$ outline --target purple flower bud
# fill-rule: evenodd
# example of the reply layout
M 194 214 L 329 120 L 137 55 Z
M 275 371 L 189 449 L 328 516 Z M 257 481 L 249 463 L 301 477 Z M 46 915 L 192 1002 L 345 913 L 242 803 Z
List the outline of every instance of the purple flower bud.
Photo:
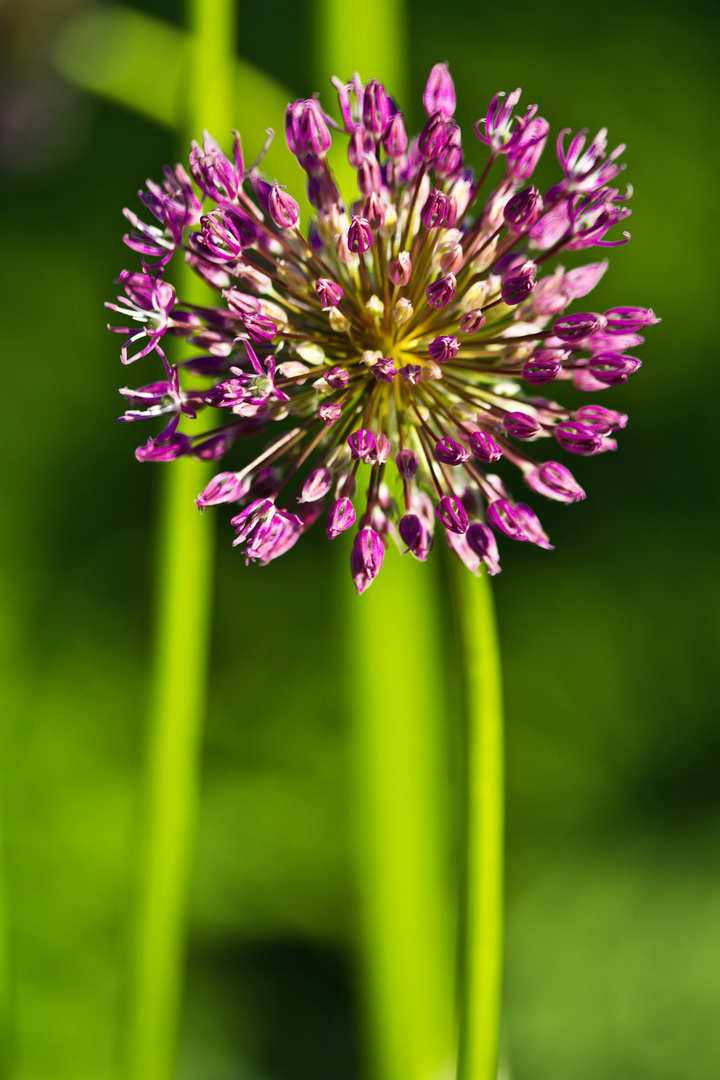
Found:
M 383 146 L 387 154 L 390 158 L 395 159 L 402 157 L 406 152 L 408 147 L 408 140 L 404 121 L 401 113 L 397 112 L 393 117 L 382 139 Z
M 607 385 L 620 385 L 626 382 L 628 376 L 636 371 L 641 365 L 640 361 L 632 357 L 610 352 L 602 352 L 592 357 L 588 364 L 588 370 L 596 380 Z
M 452 117 L 455 111 L 456 103 L 454 84 L 446 64 L 438 63 L 432 69 L 428 79 L 423 97 L 423 105 L 428 116 L 438 113 L 447 118 Z
M 351 572 L 359 595 L 363 593 L 370 585 L 381 569 L 384 557 L 384 546 L 381 536 L 374 528 L 364 528 L 356 535 L 351 556 Z
M 202 493 L 195 500 L 196 504 L 201 510 L 208 506 L 236 501 L 248 492 L 250 485 L 248 478 L 231 472 L 222 472 L 213 477 Z
M 374 454 L 376 450 L 376 440 L 374 434 L 368 429 L 360 428 L 349 435 L 347 441 L 350 448 L 353 460 L 367 461 L 370 455 Z
M 347 233 L 347 242 L 349 250 L 353 253 L 358 254 L 362 254 L 370 248 L 373 242 L 372 231 L 370 224 L 366 219 L 355 216 L 353 216 Z
M 440 260 L 440 266 L 444 273 L 450 272 L 456 274 L 463 264 L 464 254 L 461 244 L 455 244 L 442 254 Z
M 442 463 L 454 466 L 462 464 L 468 460 L 470 456 L 469 450 L 451 437 L 445 437 L 438 440 L 434 448 L 434 452 L 436 459 Z
M 398 530 L 401 538 L 405 544 L 407 549 L 405 554 L 413 550 L 418 546 L 422 539 L 422 528 L 420 519 L 416 514 L 408 513 L 403 516 L 398 523 Z
M 412 385 L 417 385 L 421 378 L 423 370 L 420 365 L 416 365 L 408 364 L 401 368 L 399 373 L 404 382 L 408 382 Z
M 418 458 L 414 451 L 405 447 L 396 455 L 396 464 L 399 472 L 403 479 L 408 480 L 414 476 L 418 467 Z
M 422 222 L 426 228 L 431 229 L 437 228 L 445 224 L 449 213 L 449 200 L 443 193 L 436 189 L 432 189 L 429 194 L 426 201 L 421 210 L 420 216 Z
M 277 333 L 278 329 L 275 323 L 267 316 L 254 313 L 243 317 L 243 325 L 251 340 L 255 342 L 265 342 L 271 340 Z
M 446 363 L 455 358 L 459 350 L 459 344 L 457 338 L 451 335 L 444 335 L 435 338 L 428 346 L 428 351 L 432 359 L 440 363 Z
M 140 462 L 161 462 L 170 461 L 191 453 L 192 445 L 188 436 L 176 433 L 161 441 L 148 440 L 147 444 L 136 449 L 135 453 L 136 459 Z
M 341 417 L 342 413 L 341 406 L 333 402 L 328 402 L 320 405 L 318 409 L 318 415 L 329 427 Z
M 361 194 L 366 197 L 381 190 L 382 184 L 382 178 L 378 162 L 374 154 L 364 154 L 358 170 L 358 187 Z
M 503 421 L 503 425 L 508 434 L 520 439 L 528 439 L 533 437 L 541 431 L 541 426 L 537 420 L 532 416 L 524 412 L 518 411 L 514 411 L 506 414 Z
M 628 419 L 627 415 L 598 405 L 587 405 L 577 410 L 577 419 L 583 423 L 595 428 L 602 434 L 607 434 L 615 430 L 625 428 Z
M 376 437 L 376 447 L 374 452 L 370 453 L 366 459 L 369 464 L 384 464 L 388 459 L 390 451 L 390 443 L 388 437 L 383 433 L 379 433 Z
M 344 294 L 342 287 L 329 279 L 320 279 L 316 282 L 315 289 L 316 293 L 323 307 L 334 307 L 338 305 Z
M 349 380 L 349 374 L 347 370 L 336 366 L 329 371 L 324 373 L 324 377 L 328 384 L 334 389 L 342 389 L 346 387 Z
M 526 361 L 522 373 L 524 380 L 532 385 L 541 385 L 553 381 L 562 370 L 562 364 L 557 353 L 551 350 L 538 350 Z
M 345 497 L 337 500 L 331 507 L 328 515 L 327 528 L 327 535 L 329 539 L 334 539 L 342 532 L 348 529 L 355 523 L 356 517 L 354 506 L 349 498 Z
M 394 358 L 380 359 L 371 365 L 371 369 L 377 381 L 385 381 L 391 384 L 397 372 L 394 363 Z
M 576 313 L 564 316 L 556 320 L 553 326 L 554 335 L 564 341 L 571 342 L 580 341 L 600 329 L 603 323 L 602 317 L 593 313 Z
M 426 288 L 426 295 L 428 303 L 433 307 L 439 309 L 444 307 L 453 300 L 456 290 L 456 279 L 453 273 L 449 273 L 434 282 Z
M 524 504 L 513 504 L 506 500 L 496 500 L 487 507 L 487 517 L 488 523 L 493 528 L 516 540 L 535 543 L 539 546 L 551 549 L 547 536 L 544 532 L 534 512 Z
M 329 469 L 325 468 L 320 468 L 313 471 L 307 478 L 304 483 L 299 501 L 305 503 L 314 502 L 323 498 L 331 488 L 333 479 L 333 475 Z
M 221 459 L 229 450 L 234 440 L 230 435 L 224 434 L 219 434 L 210 437 L 194 445 L 192 449 L 192 457 L 198 460 L 205 461 L 215 461 Z
M 412 266 L 410 256 L 407 251 L 401 251 L 396 259 L 392 260 L 388 269 L 388 276 L 391 282 L 397 286 L 406 286 L 411 276 Z
M 652 325 L 660 321 L 655 316 L 652 310 L 633 307 L 623 307 L 608 310 L 605 314 L 607 332 L 611 334 L 623 334 L 636 332 L 646 326 Z
M 596 427 L 592 427 L 585 423 L 572 421 L 566 421 L 559 424 L 554 432 L 557 442 L 565 449 L 571 452 L 586 455 L 591 455 L 598 452 L 602 448 L 603 436 Z
M 446 147 L 450 128 L 447 119 L 438 111 L 428 120 L 419 137 L 418 144 L 418 149 L 421 156 L 426 162 L 433 162 L 438 158 Z
M 524 477 L 526 484 L 533 490 L 549 498 L 566 503 L 570 503 L 585 499 L 585 493 L 574 478 L 569 470 L 562 464 L 550 461 L 539 466 L 528 469 Z
M 533 290 L 535 286 L 534 278 L 537 268 L 533 262 L 527 261 L 517 272 L 513 271 L 502 281 L 501 290 L 502 300 L 509 305 L 517 305 L 527 298 Z
M 386 130 L 390 122 L 391 114 L 389 98 L 383 84 L 373 78 L 365 87 L 363 99 L 363 123 L 365 128 L 377 136 L 382 135 Z
M 470 549 L 488 566 L 488 572 L 492 575 L 500 572 L 498 549 L 494 534 L 486 525 L 475 522 L 470 525 L 466 534 L 466 539 Z
M 486 324 L 486 318 L 481 309 L 477 308 L 465 313 L 460 320 L 460 328 L 463 334 L 472 335 L 478 332 Z
M 266 520 L 275 510 L 273 500 L 261 498 L 253 501 L 237 515 L 231 519 L 231 525 L 237 530 L 237 543 L 241 543 L 246 540 L 262 521 Z
M 535 117 L 528 122 L 519 141 L 507 154 L 508 175 L 515 180 L 521 182 L 530 178 L 544 149 L 549 131 L 549 123 L 541 117 Z
M 291 228 L 298 224 L 300 214 L 298 202 L 275 182 L 271 191 L 268 202 L 269 213 L 274 223 L 280 228 Z
M 474 456 L 483 463 L 488 464 L 492 463 L 498 460 L 502 457 L 502 450 L 489 433 L 481 431 L 474 431 L 470 436 L 470 447 Z
M 464 534 L 468 527 L 468 519 L 467 514 L 460 500 L 453 496 L 445 496 L 440 499 L 435 511 L 438 518 L 446 528 L 455 533 Z
M 603 276 L 608 266 L 608 260 L 597 263 L 579 267 L 565 273 L 563 282 L 563 286 L 573 299 L 578 299 L 586 295 L 593 290 Z
M 370 224 L 372 230 L 378 230 L 384 223 L 386 215 L 386 205 L 374 190 L 367 198 L 363 208 L 363 214 Z
M 331 144 L 331 136 L 320 106 L 315 99 L 294 102 L 286 108 L 286 134 L 289 147 L 294 154 L 301 156 L 311 153 L 318 155 L 325 155 Z
M 542 197 L 537 189 L 531 186 L 517 193 L 506 203 L 503 212 L 505 222 L 512 232 L 519 234 L 530 228 L 537 219 L 543 207 Z

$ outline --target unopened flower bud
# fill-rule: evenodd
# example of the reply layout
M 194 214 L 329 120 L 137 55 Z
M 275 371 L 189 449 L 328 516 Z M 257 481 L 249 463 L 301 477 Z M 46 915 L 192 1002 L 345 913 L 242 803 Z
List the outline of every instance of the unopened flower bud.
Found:
M 391 384 L 397 372 L 394 363 L 394 359 L 389 358 L 387 359 L 380 359 L 371 365 L 371 369 L 377 381 L 385 381 Z
M 560 463 L 550 461 L 527 470 L 524 477 L 526 484 L 533 490 L 549 498 L 566 503 L 570 503 L 585 499 L 585 493 L 567 468 Z
M 492 463 L 498 460 L 502 457 L 502 449 L 488 432 L 478 431 L 474 431 L 470 436 L 469 442 L 473 455 L 480 461 L 486 464 Z
M 553 381 L 562 370 L 562 363 L 557 353 L 551 350 L 536 350 L 525 363 L 522 373 L 523 379 L 532 385 L 541 385 Z
M 584 455 L 591 455 L 597 453 L 602 447 L 604 434 L 597 428 L 581 422 L 566 421 L 559 424 L 555 430 L 555 436 L 559 444 L 568 451 Z
M 404 121 L 401 113 L 397 112 L 393 117 L 382 139 L 383 146 L 386 152 L 391 159 L 397 159 L 406 153 L 408 145 L 408 140 Z
M 397 301 L 393 310 L 393 319 L 397 325 L 401 325 L 407 322 L 412 317 L 414 310 L 411 301 L 405 298 L 402 298 Z
M 351 556 L 351 571 L 358 593 L 361 594 L 370 585 L 381 569 L 384 557 L 384 546 L 381 536 L 374 528 L 364 528 L 356 535 Z
M 411 275 L 412 265 L 409 253 L 405 251 L 401 251 L 396 259 L 392 260 L 388 269 L 388 276 L 390 280 L 394 285 L 399 286 L 407 285 Z
M 470 453 L 467 448 L 450 437 L 445 437 L 438 440 L 434 449 L 435 456 L 437 460 L 444 464 L 455 466 L 465 463 L 470 458 Z
M 367 461 L 369 456 L 375 452 L 376 448 L 376 442 L 375 435 L 368 429 L 360 428 L 349 435 L 347 441 L 350 448 L 353 460 Z
M 440 266 L 443 272 L 456 274 L 461 267 L 463 262 L 464 255 L 462 246 L 457 242 L 441 255 L 440 260 Z
M 606 330 L 608 334 L 622 334 L 633 333 L 647 326 L 652 325 L 660 321 L 651 310 L 633 307 L 623 307 L 608 310 L 605 314 Z
M 329 279 L 320 279 L 316 282 L 315 289 L 316 293 L 323 307 L 334 307 L 338 305 L 344 294 L 342 287 Z
M 246 494 L 250 486 L 249 480 L 245 477 L 231 472 L 221 472 L 214 477 L 195 501 L 197 505 L 201 510 L 208 506 L 236 501 Z
M 503 425 L 508 434 L 520 439 L 527 439 L 532 438 L 538 434 L 541 430 L 541 426 L 534 417 L 524 412 L 516 411 L 506 413 L 503 421 Z
M 626 414 L 598 405 L 587 405 L 577 410 L 577 419 L 583 423 L 595 428 L 602 434 L 607 434 L 615 430 L 625 428 L 628 418 Z
M 365 154 L 358 169 L 358 187 L 361 194 L 366 197 L 378 192 L 382 185 L 382 179 L 378 162 L 374 154 Z
M 426 288 L 426 298 L 431 307 L 441 309 L 451 302 L 455 295 L 456 287 L 456 279 L 453 273 L 449 273 L 434 282 Z
M 331 402 L 327 402 L 320 405 L 318 409 L 318 416 L 329 426 L 336 422 L 342 415 L 342 409 L 337 403 Z
M 291 228 L 297 225 L 300 216 L 298 202 L 275 182 L 271 191 L 268 202 L 269 213 L 274 223 L 281 228 Z
M 576 342 L 584 339 L 601 328 L 604 320 L 599 315 L 592 313 L 577 313 L 565 316 L 556 320 L 553 326 L 553 334 L 562 340 L 568 342 Z
M 435 338 L 428 346 L 428 352 L 432 359 L 440 363 L 446 363 L 453 359 L 457 356 L 459 349 L 459 344 L 457 338 L 452 335 L 444 335 Z
M 372 191 L 367 198 L 363 208 L 364 217 L 368 220 L 372 229 L 377 230 L 381 228 L 385 219 L 385 213 L 386 207 L 376 192 Z
M 533 262 L 527 261 L 518 271 L 513 271 L 502 281 L 501 290 L 502 299 L 507 304 L 513 306 L 519 304 L 528 297 L 535 287 L 534 278 L 537 268 Z
M 446 118 L 452 117 L 455 110 L 456 102 L 454 84 L 446 64 L 438 63 L 432 69 L 428 79 L 423 97 L 423 105 L 429 117 L 438 112 Z
M 365 305 L 366 309 L 372 318 L 376 320 L 382 318 L 384 311 L 384 304 L 380 297 L 374 294 L 368 300 Z
M 342 312 L 337 308 L 331 308 L 328 316 L 331 328 L 337 332 L 342 333 L 346 332 L 350 326 L 350 319 Z
M 334 389 L 345 389 L 349 380 L 349 374 L 347 370 L 336 366 L 324 374 L 324 378 L 330 387 Z
M 370 464 L 384 464 L 388 459 L 390 451 L 390 441 L 384 433 L 379 433 L 376 437 L 376 444 L 375 451 L 368 456 L 367 461 Z
M 445 527 L 451 531 L 458 534 L 464 534 L 468 527 L 468 519 L 467 514 L 461 502 L 454 496 L 444 496 L 439 502 L 436 507 L 436 515 Z
M 391 120 L 390 103 L 384 85 L 375 79 L 373 79 L 366 85 L 363 97 L 363 121 L 364 127 L 375 135 L 382 135 L 386 130 Z
M 403 479 L 410 480 L 415 474 L 418 467 L 418 461 L 416 453 L 409 448 L 404 448 L 396 455 L 396 464 L 399 472 Z
M 530 228 L 537 219 L 543 207 L 542 197 L 537 189 L 531 186 L 515 194 L 505 205 L 503 212 L 505 223 L 513 233 L 519 234 Z
M 445 224 L 449 214 L 450 209 L 448 197 L 436 189 L 432 189 L 429 194 L 421 210 L 420 217 L 423 224 L 426 228 L 431 229 L 437 228 Z
M 331 488 L 333 479 L 332 473 L 326 468 L 320 468 L 313 471 L 307 478 L 304 483 L 299 501 L 306 503 L 314 502 L 323 498 Z
M 354 507 L 350 499 L 346 497 L 337 500 L 332 506 L 328 514 L 327 529 L 327 534 L 329 539 L 334 539 L 342 532 L 351 527 L 355 523 L 356 515 Z
M 353 216 L 347 232 L 347 244 L 350 251 L 355 254 L 362 254 L 370 248 L 373 242 L 371 225 L 366 219 L 355 216 Z
M 588 363 L 588 370 L 596 380 L 607 385 L 620 385 L 625 383 L 629 375 L 638 370 L 641 365 L 640 361 L 632 357 L 611 352 L 603 352 L 593 356 Z
M 463 334 L 472 335 L 478 332 L 486 324 L 486 318 L 481 309 L 475 308 L 465 313 L 460 320 L 460 328 Z

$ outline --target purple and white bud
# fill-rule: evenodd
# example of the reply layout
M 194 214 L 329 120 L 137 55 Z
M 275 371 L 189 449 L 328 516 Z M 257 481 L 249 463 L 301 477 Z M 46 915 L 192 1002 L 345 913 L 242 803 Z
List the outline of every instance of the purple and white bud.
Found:
M 515 194 L 505 205 L 503 212 L 505 223 L 513 233 L 520 234 L 531 227 L 539 216 L 543 208 L 543 201 L 539 191 L 531 186 Z
M 457 284 L 455 274 L 449 273 L 434 282 L 426 288 L 426 297 L 429 304 L 433 307 L 439 309 L 443 308 L 452 301 L 455 295 Z
M 371 364 L 370 368 L 374 375 L 376 380 L 391 383 L 397 374 L 393 358 L 381 359 Z
M 527 123 L 519 141 L 507 154 L 507 162 L 508 174 L 513 180 L 521 182 L 529 179 L 534 171 L 545 146 L 550 127 L 547 121 L 540 117 L 534 117 Z
M 410 300 L 406 298 L 400 298 L 395 305 L 392 313 L 393 319 L 397 325 L 402 325 L 410 320 L 414 313 L 414 308 Z
M 408 144 L 407 132 L 402 114 L 398 112 L 392 118 L 389 125 L 382 138 L 383 147 L 390 158 L 395 160 L 401 157 L 407 152 Z
M 379 165 L 375 154 L 365 154 L 363 156 L 357 173 L 358 187 L 361 194 L 366 197 L 381 190 L 382 184 L 382 178 Z
M 452 335 L 444 335 L 435 338 L 428 346 L 428 351 L 433 360 L 440 363 L 446 363 L 453 359 L 457 356 L 459 349 L 459 343 L 457 338 Z
M 250 487 L 249 479 L 236 473 L 228 472 L 221 472 L 214 477 L 195 501 L 201 511 L 208 506 L 237 501 L 247 493 Z
M 349 435 L 347 441 L 351 451 L 351 455 L 354 460 L 365 462 L 376 452 L 376 439 L 374 434 L 368 429 L 360 428 Z
M 402 367 L 399 372 L 402 379 L 412 385 L 418 385 L 419 382 L 422 376 L 423 368 L 419 365 L 408 364 Z
M 449 134 L 453 126 L 439 111 L 432 115 L 419 135 L 418 150 L 424 162 L 433 162 L 441 155 L 447 144 Z
M 315 290 L 319 300 L 324 308 L 335 307 L 338 305 L 344 294 L 342 287 L 338 284 L 328 279 L 318 279 L 315 286 Z
M 442 253 L 440 260 L 440 266 L 444 273 L 451 273 L 456 274 L 463 264 L 464 254 L 462 247 L 458 242 Z
M 268 210 L 273 221 L 279 228 L 291 228 L 298 224 L 300 215 L 298 202 L 275 182 L 272 188 L 268 201 Z
M 611 352 L 602 352 L 591 357 L 587 369 L 596 380 L 607 385 L 620 385 L 626 383 L 628 376 L 638 370 L 641 365 L 640 361 L 632 357 Z
M 398 531 L 402 540 L 406 546 L 405 554 L 410 553 L 420 561 L 425 561 L 432 547 L 433 537 L 429 527 L 424 518 L 414 513 L 406 513 L 398 523 Z
M 381 136 L 387 129 L 391 119 L 390 102 L 384 85 L 373 78 L 365 87 L 363 98 L 363 124 L 368 131 L 377 136 Z
M 652 325 L 660 321 L 651 310 L 633 307 L 621 307 L 619 308 L 611 309 L 605 313 L 606 325 L 606 331 L 610 334 L 622 334 L 633 333 L 647 326 Z
M 448 218 L 450 210 L 449 200 L 442 192 L 436 189 L 432 189 L 429 194 L 421 210 L 420 215 L 421 221 L 426 228 L 431 229 L 437 228 L 445 224 Z
M 423 105 L 428 116 L 438 113 L 447 118 L 452 117 L 455 111 L 456 103 L 454 84 L 446 63 L 437 63 L 431 70 L 423 96 Z
M 508 276 L 503 279 L 501 287 L 502 298 L 505 303 L 512 306 L 519 304 L 528 297 L 535 287 L 534 277 L 537 270 L 536 263 L 527 260 L 518 270 L 512 270 Z
M 355 538 L 351 558 L 351 571 L 358 594 L 362 594 L 370 585 L 381 569 L 384 557 L 384 546 L 381 536 L 374 528 L 366 528 L 359 531 Z
M 374 451 L 370 453 L 366 459 L 367 463 L 372 464 L 384 464 L 388 459 L 390 452 L 390 443 L 388 437 L 383 433 L 379 433 L 376 437 L 376 447 Z
M 501 458 L 503 452 L 501 448 L 489 433 L 482 431 L 475 431 L 471 433 L 469 440 L 472 453 L 478 460 L 486 464 L 493 463 Z
M 135 452 L 136 459 L 140 462 L 164 462 L 174 460 L 192 452 L 192 444 L 187 435 L 175 433 L 166 439 L 156 441 L 151 438 L 145 445 L 137 448 Z
M 608 266 L 608 260 L 575 268 L 564 274 L 563 285 L 566 292 L 574 299 L 578 299 L 586 295 L 593 290 L 603 276 Z
M 509 537 L 516 540 L 535 543 L 542 547 L 551 548 L 547 536 L 544 532 L 534 512 L 524 504 L 515 504 L 502 499 L 491 502 L 487 508 L 487 521 L 492 528 L 503 533 Z
M 314 99 L 295 101 L 286 108 L 286 133 L 289 149 L 298 156 L 304 156 L 308 154 L 324 155 L 330 147 L 332 140 L 328 127 L 318 102 Z
M 556 320 L 553 326 L 553 332 L 555 336 L 566 342 L 579 342 L 599 330 L 604 324 L 604 317 L 593 313 L 577 313 L 565 316 Z
M 453 466 L 464 464 L 470 458 L 470 453 L 468 449 L 451 437 L 442 437 L 436 443 L 434 449 L 435 458 L 441 463 Z
M 411 257 L 407 251 L 401 251 L 398 255 L 396 259 L 392 260 L 388 269 L 388 276 L 391 282 L 397 286 L 405 286 L 409 281 L 412 269 Z
M 503 420 L 503 427 L 508 434 L 520 439 L 530 439 L 534 437 L 542 430 L 539 422 L 533 416 L 521 411 L 514 411 L 506 414 Z
M 525 363 L 522 373 L 524 380 L 532 385 L 541 385 L 553 381 L 562 370 L 562 363 L 557 352 L 550 350 L 536 350 Z
M 363 208 L 363 215 L 375 232 L 382 227 L 385 221 L 387 209 L 387 204 L 383 202 L 379 195 L 374 190 L 368 195 Z
M 446 528 L 455 533 L 464 534 L 468 527 L 468 519 L 466 511 L 459 499 L 454 496 L 443 496 L 440 500 L 435 509 L 437 517 Z
M 585 493 L 568 469 L 560 463 L 550 461 L 528 469 L 524 475 L 525 483 L 533 490 L 549 498 L 566 503 L 570 503 L 585 499 Z
M 460 320 L 460 328 L 462 333 L 469 335 L 473 335 L 478 332 L 486 324 L 486 318 L 480 308 L 475 308 L 465 313 Z
M 314 502 L 323 498 L 331 488 L 333 480 L 333 474 L 328 468 L 317 468 L 305 480 L 299 500 L 300 502 L 307 503 Z
M 587 456 L 599 452 L 603 447 L 603 434 L 597 428 L 582 422 L 566 421 L 559 424 L 555 431 L 556 440 L 563 448 L 571 452 Z
M 474 522 L 469 527 L 465 535 L 468 544 L 470 548 L 486 566 L 490 575 L 495 575 L 500 572 L 499 555 L 496 539 L 489 527 L 481 523 Z
M 330 371 L 326 372 L 323 376 L 329 386 L 336 390 L 343 389 L 347 386 L 349 379 L 349 374 L 347 370 L 339 367 L 333 367 Z
M 577 410 L 576 417 L 581 422 L 595 428 L 602 434 L 608 434 L 615 430 L 624 429 L 628 419 L 627 415 L 599 405 L 587 405 Z
M 354 254 L 362 254 L 370 248 L 373 242 L 372 229 L 369 222 L 363 218 L 353 216 L 349 227 L 347 231 L 347 244 L 350 251 Z
M 332 402 L 327 402 L 320 405 L 318 409 L 318 416 L 329 426 L 335 423 L 342 416 L 342 410 L 339 404 Z
M 356 517 L 354 506 L 349 498 L 343 497 L 334 502 L 328 514 L 327 527 L 327 535 L 329 539 L 333 539 L 349 528 L 355 523 Z
M 396 457 L 396 464 L 399 472 L 404 480 L 410 480 L 416 473 L 418 466 L 418 458 L 414 451 L 408 448 L 401 449 Z

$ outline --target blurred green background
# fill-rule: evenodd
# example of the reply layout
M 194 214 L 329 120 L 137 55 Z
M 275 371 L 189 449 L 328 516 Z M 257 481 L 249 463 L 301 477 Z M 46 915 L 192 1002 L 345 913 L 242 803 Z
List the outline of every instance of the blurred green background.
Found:
M 572 3 L 493 5 L 408 0 L 412 99 L 405 112 L 418 126 L 423 83 L 433 62 L 449 60 L 470 162 L 482 160 L 471 130 L 494 91 L 520 86 L 553 127 L 609 126 L 611 145 L 626 141 L 627 178 L 634 186 L 631 245 L 616 250 L 592 306 L 651 305 L 664 321 L 648 333 L 639 375 L 601 400 L 631 414 L 617 454 L 572 463 L 589 499 L 571 508 L 549 504 L 541 516 L 557 548 L 552 554 L 505 542 L 496 589 L 504 661 L 508 736 L 508 924 L 505 1040 L 515 1080 L 711 1080 L 720 1069 L 720 731 L 718 723 L 720 596 L 714 394 L 720 390 L 717 347 L 718 12 L 704 3 L 632 3 L 616 10 Z M 0 636 L 2 643 L 2 805 L 18 1079 L 103 1080 L 113 1074 L 124 1007 L 125 957 L 142 764 L 154 496 L 160 467 L 135 463 L 139 429 L 115 424 L 125 374 L 102 307 L 121 268 L 136 264 L 121 242 L 123 205 L 137 208 L 135 190 L 176 156 L 171 133 L 113 105 L 83 97 L 52 72 L 51 43 L 76 0 L 7 0 L 0 6 L 3 371 L 5 393 Z M 349 846 L 344 695 L 338 626 L 350 580 L 320 531 L 267 569 L 246 568 L 231 548 L 227 515 L 219 514 L 219 556 L 210 701 L 179 1080 L 349 1080 L 359 1074 L 353 960 L 354 902 Z M 271 8 L 241 3 L 238 54 L 303 96 L 315 91 L 311 6 L 280 0 Z M 413 636 L 399 625 L 382 633 L 392 671 Z M 144 0 L 136 8 L 180 24 L 180 0 Z M 540 178 L 553 178 L 552 150 L 547 151 Z

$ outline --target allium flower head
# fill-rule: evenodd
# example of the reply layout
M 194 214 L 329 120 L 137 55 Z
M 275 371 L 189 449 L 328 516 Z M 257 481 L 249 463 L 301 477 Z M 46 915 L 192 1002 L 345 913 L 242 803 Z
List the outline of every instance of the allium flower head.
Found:
M 607 234 L 631 212 L 615 187 L 622 146 L 608 154 L 604 128 L 587 146 L 586 132 L 557 141 L 561 180 L 544 194 L 529 183 L 550 129 L 534 106 L 516 114 L 520 91 L 495 96 L 474 130 L 489 156 L 479 181 L 464 164 L 460 129 L 453 119 L 456 93 L 446 64 L 433 67 L 423 99 L 428 118 L 420 135 L 409 141 L 402 115 L 381 82 L 335 81 L 341 124 L 327 116 L 317 98 L 293 102 L 287 109 L 284 133 L 305 174 L 312 215 L 307 229 L 300 228 L 300 207 L 279 181 L 263 178 L 258 162 L 246 168 L 238 134 L 229 159 L 209 134 L 191 148 L 188 173 L 179 165 L 140 197 L 158 223 L 148 226 L 127 210 L 132 229 L 125 242 L 143 257 L 143 270 L 121 273 L 117 332 L 127 336 L 120 355 L 126 365 L 156 353 L 165 370 L 138 390 L 122 389 L 130 407 L 121 420 L 163 417 L 166 426 L 136 451 L 139 460 L 166 461 L 185 455 L 218 461 L 245 439 L 262 440 L 259 453 L 241 455 L 239 470 L 223 468 L 197 497 L 198 507 L 234 503 L 235 544 L 262 566 L 283 553 L 324 513 L 329 539 L 355 527 L 350 572 L 360 593 L 378 576 L 389 540 L 421 561 L 427 559 L 437 529 L 472 572 L 499 573 L 498 536 L 552 547 L 533 509 L 509 493 L 511 465 L 531 493 L 569 504 L 586 496 L 565 463 L 535 458 L 535 449 L 550 442 L 559 454 L 593 455 L 616 448 L 614 433 L 625 426 L 626 416 L 599 404 L 570 410 L 546 396 L 549 383 L 571 380 L 577 390 L 594 392 L 622 383 L 641 365 L 632 354 L 645 328 L 657 321 L 650 310 L 624 306 L 600 313 L 566 310 L 592 290 L 608 267 L 605 260 L 566 270 L 555 262 L 560 253 L 615 245 L 628 241 Z M 212 306 L 185 303 L 163 276 L 172 257 L 184 258 L 216 294 Z M 340 192 L 326 157 L 333 138 L 347 139 L 349 164 L 357 171 L 359 198 Z M 180 365 L 167 361 L 163 346 L 167 334 L 186 338 L 197 354 Z M 217 417 L 197 435 L 188 424 L 202 409 Z M 504 178 L 481 198 L 495 161 L 503 162 Z

